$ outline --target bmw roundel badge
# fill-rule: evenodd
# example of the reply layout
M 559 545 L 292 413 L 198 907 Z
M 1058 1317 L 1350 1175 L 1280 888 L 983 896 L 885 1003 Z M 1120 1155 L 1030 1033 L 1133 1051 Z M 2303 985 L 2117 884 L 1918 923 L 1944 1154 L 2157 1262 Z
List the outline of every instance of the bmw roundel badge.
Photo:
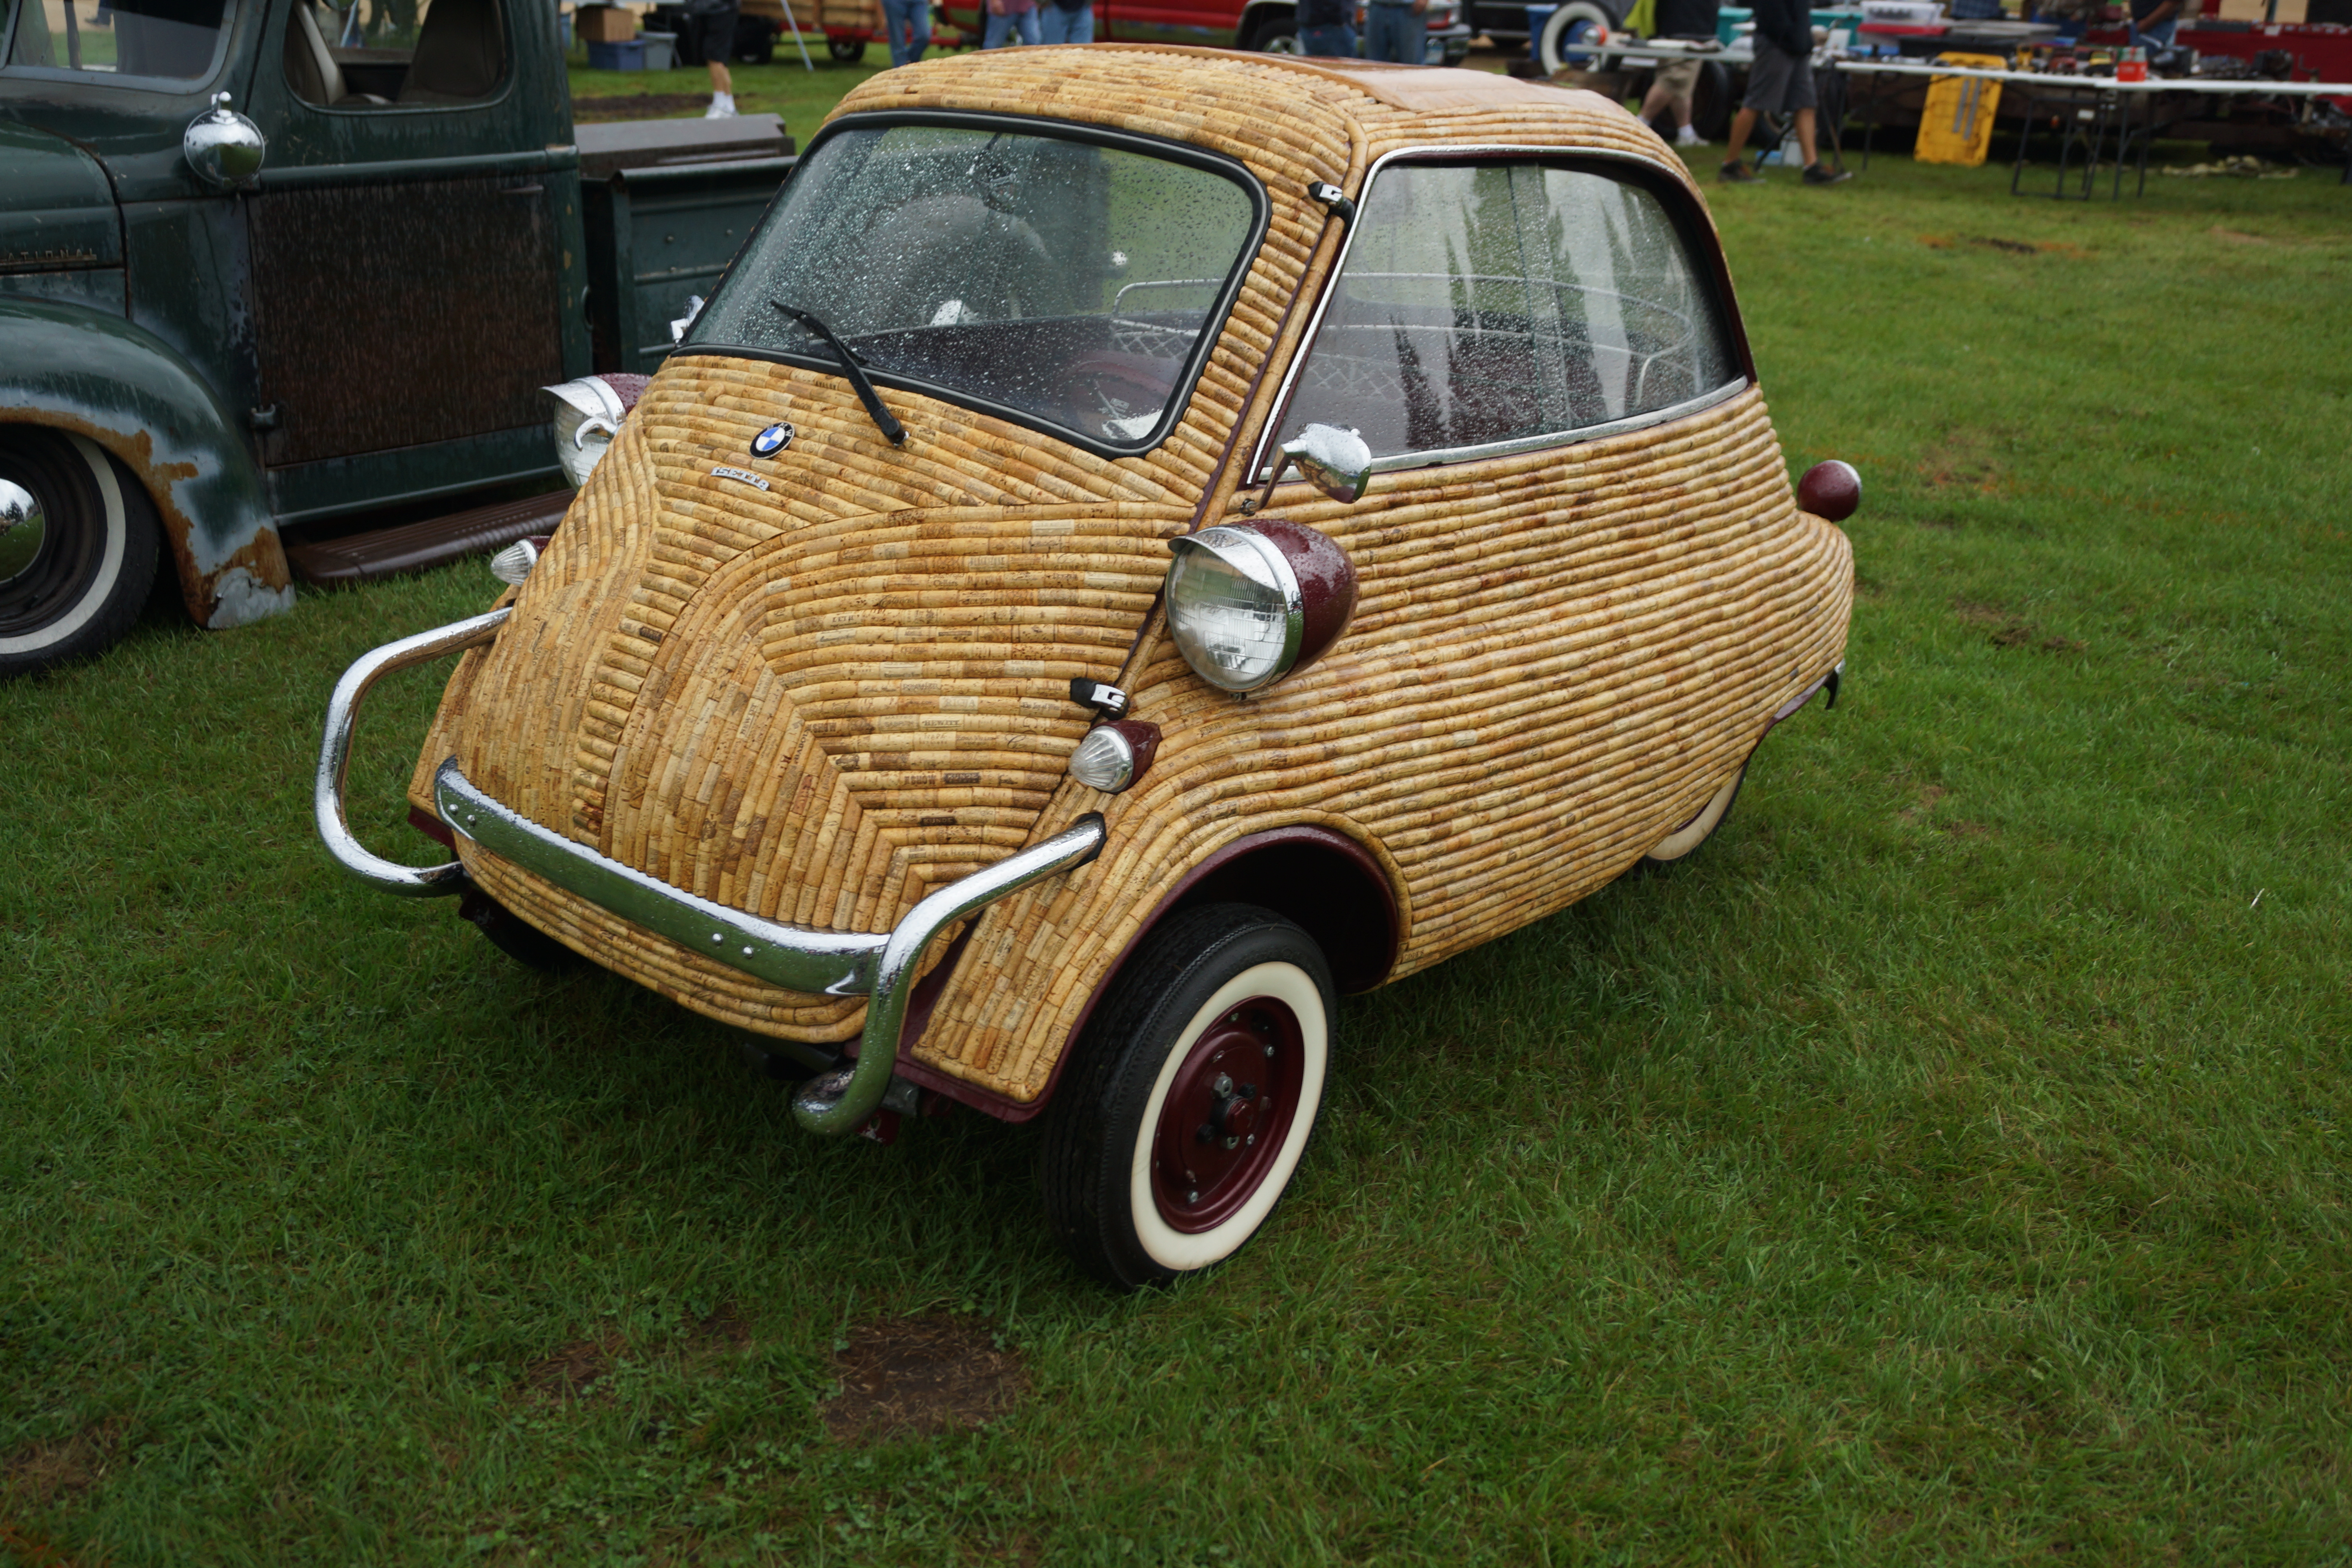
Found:
M 779 423 L 771 426 L 755 436 L 750 443 L 750 450 L 754 457 L 770 458 L 788 447 L 793 439 L 796 433 L 793 426 L 787 423 Z

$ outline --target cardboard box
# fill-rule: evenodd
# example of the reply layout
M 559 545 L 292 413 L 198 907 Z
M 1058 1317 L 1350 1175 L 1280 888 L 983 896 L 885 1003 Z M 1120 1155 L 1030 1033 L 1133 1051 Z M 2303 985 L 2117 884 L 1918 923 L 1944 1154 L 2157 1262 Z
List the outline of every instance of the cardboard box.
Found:
M 2222 20 L 2261 23 L 2266 19 L 2267 0 L 2220 0 L 2217 12 L 2208 12 Z M 2277 0 L 2275 15 L 2268 19 L 2283 25 L 2304 25 L 2307 16 L 2307 0 Z
M 581 7 L 576 14 L 576 35 L 584 42 L 613 43 L 628 41 L 637 36 L 636 16 L 627 9 L 614 5 L 593 5 Z

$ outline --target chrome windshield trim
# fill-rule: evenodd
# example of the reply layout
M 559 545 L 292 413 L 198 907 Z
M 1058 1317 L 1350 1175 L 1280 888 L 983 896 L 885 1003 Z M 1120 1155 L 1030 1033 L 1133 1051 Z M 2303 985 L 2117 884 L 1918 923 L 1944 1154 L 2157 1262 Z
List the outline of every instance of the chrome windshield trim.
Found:
M 1547 432 L 1507 441 L 1454 448 L 1399 454 L 1371 461 L 1370 471 L 1377 473 L 1402 471 L 1478 458 L 1498 457 L 1543 448 L 1580 444 L 1684 418 L 1729 400 L 1748 389 L 1743 378 L 1668 407 L 1596 425 L 1580 426 L 1570 431 Z
M 359 708 L 372 686 L 387 673 L 491 640 L 511 611 L 504 607 L 374 648 L 353 663 L 340 679 L 331 697 L 314 784 L 314 815 L 320 839 L 333 858 L 349 872 L 382 890 L 406 897 L 440 897 L 463 891 L 466 879 L 463 866 L 456 860 L 437 867 L 416 868 L 388 860 L 363 848 L 349 827 L 343 799 L 350 752 Z
M 443 823 L 480 847 L 619 917 L 720 963 L 782 988 L 809 994 L 861 994 L 870 991 L 887 936 L 828 931 L 775 922 L 740 911 L 677 888 L 555 833 L 496 801 L 465 778 L 454 756 L 441 763 L 434 777 L 434 805 Z
M 1565 447 L 1682 416 L 1746 389 L 1751 383 L 1743 374 L 1717 390 L 1668 410 L 1598 426 L 1540 433 L 1509 441 L 1374 459 L 1372 472 L 1394 471 L 1554 447 Z M 1433 144 L 1398 148 L 1381 155 L 1367 170 L 1358 194 L 1359 217 L 1379 175 L 1394 163 L 1416 161 L 1460 162 L 1526 156 L 1617 163 L 1659 173 L 1669 172 L 1661 161 L 1616 150 L 1569 144 L 1487 143 L 1454 145 Z M 1313 351 L 1362 224 L 1351 220 L 1271 406 L 1270 417 L 1257 437 L 1242 481 L 1244 487 L 1264 483 L 1266 466 L 1280 441 L 1279 420 L 1288 410 L 1298 378 Z

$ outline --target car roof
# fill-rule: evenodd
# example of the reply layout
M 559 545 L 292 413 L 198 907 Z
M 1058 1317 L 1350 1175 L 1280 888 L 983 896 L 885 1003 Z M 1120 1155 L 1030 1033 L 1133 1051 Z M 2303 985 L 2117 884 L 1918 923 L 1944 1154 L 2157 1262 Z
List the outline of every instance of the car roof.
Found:
M 1410 146 L 1553 145 L 1642 160 L 1698 194 L 1681 163 L 1652 132 L 1621 106 L 1597 94 L 1488 72 L 1157 45 L 1099 44 L 1088 46 L 1009 48 L 937 58 L 877 74 L 846 96 L 834 114 L 917 109 L 1022 114 L 1100 124 L 1221 151 L 1251 166 L 1273 189 L 1300 176 L 1351 186 L 1376 158 Z

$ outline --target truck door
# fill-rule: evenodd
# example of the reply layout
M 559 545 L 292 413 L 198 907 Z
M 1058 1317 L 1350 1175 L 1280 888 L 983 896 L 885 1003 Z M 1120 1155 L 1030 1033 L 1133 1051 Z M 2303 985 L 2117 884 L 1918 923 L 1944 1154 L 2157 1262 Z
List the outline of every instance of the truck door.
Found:
M 546 462 L 535 388 L 564 377 L 566 273 L 578 266 L 562 236 L 576 233 L 576 174 L 559 182 L 549 147 L 571 140 L 551 26 L 540 8 L 509 0 L 352 0 L 343 7 L 286 0 L 275 7 L 255 76 L 254 110 L 273 136 L 269 164 L 247 205 L 259 394 L 255 421 L 282 515 L 298 516 L 493 481 Z M 399 462 L 354 468 L 348 459 L 402 452 Z M 554 86 L 526 77 L 554 68 Z

